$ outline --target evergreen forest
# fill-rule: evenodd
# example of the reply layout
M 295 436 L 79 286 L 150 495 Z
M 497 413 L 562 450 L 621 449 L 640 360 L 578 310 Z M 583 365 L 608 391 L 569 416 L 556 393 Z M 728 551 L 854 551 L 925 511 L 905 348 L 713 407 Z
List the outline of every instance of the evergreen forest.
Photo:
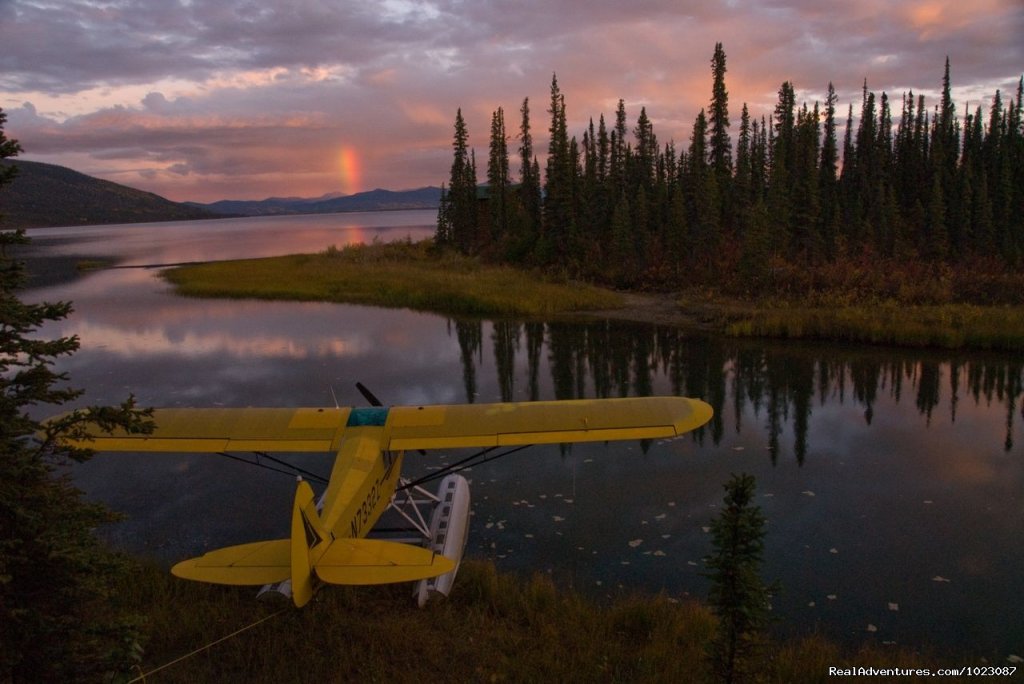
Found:
M 630 128 L 622 99 L 611 122 L 591 119 L 580 140 L 567 131 L 566 102 L 555 75 L 551 81 L 549 140 L 543 177 L 533 143 L 529 98 L 522 103 L 518 136 L 509 135 L 501 107 L 492 114 L 485 185 L 478 185 L 478 169 L 461 108 L 456 115 L 452 165 L 438 214 L 436 244 L 493 261 L 541 268 L 577 278 L 625 288 L 670 290 L 697 286 L 740 296 L 795 298 L 835 303 L 838 292 L 852 301 L 893 301 L 918 304 L 962 302 L 985 304 L 1020 303 L 1024 285 L 1024 130 L 1022 115 L 1023 77 L 1009 100 L 997 90 L 987 111 L 965 108 L 961 119 L 953 100 L 948 57 L 942 78 L 940 101 L 933 105 L 911 91 L 901 94 L 898 105 L 864 85 L 861 101 L 842 112 L 831 82 L 824 102 L 798 103 L 792 82 L 781 83 L 774 112 L 757 116 L 743 104 L 734 141 L 726 79 L 726 54 L 718 42 L 711 60 L 712 89 L 709 106 L 698 113 L 686 149 L 660 142 L 645 107 Z M 509 141 L 518 141 L 518 178 L 512 176 Z

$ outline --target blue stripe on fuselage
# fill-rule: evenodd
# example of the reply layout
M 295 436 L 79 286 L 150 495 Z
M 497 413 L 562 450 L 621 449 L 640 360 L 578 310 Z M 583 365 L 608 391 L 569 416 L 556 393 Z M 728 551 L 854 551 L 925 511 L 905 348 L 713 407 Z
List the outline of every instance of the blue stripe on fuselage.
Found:
M 388 408 L 382 407 L 363 407 L 351 409 L 346 427 L 384 427 L 388 413 Z

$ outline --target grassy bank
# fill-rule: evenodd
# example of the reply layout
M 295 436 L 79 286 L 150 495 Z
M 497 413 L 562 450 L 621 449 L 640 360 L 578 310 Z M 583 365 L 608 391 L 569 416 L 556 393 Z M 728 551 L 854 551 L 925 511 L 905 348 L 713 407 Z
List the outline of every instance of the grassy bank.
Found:
M 165 275 L 181 294 L 191 296 L 326 301 L 415 309 L 449 314 L 528 317 L 547 316 L 563 312 L 614 308 L 622 305 L 620 297 L 612 291 L 587 285 L 552 282 L 524 270 L 482 264 L 479 260 L 451 253 L 439 254 L 431 250 L 431 243 L 424 241 L 349 246 L 342 249 L 331 248 L 322 253 L 191 265 L 170 270 Z
M 149 636 L 137 674 L 146 673 L 267 616 L 284 610 L 256 627 L 146 678 L 154 682 L 430 681 L 599 682 L 708 682 L 712 679 L 703 654 L 715 631 L 715 618 L 699 603 L 673 601 L 665 597 L 631 597 L 602 606 L 556 587 L 542 575 L 528 581 L 498 574 L 490 563 L 465 562 L 450 600 L 416 610 L 407 585 L 370 588 L 328 587 L 305 609 L 253 601 L 253 591 L 179 581 L 153 566 L 142 566 L 122 595 L 142 613 Z M 764 666 L 765 682 L 816 682 L 828 680 L 828 667 L 938 667 L 937 659 L 894 647 L 871 645 L 849 653 L 819 637 L 772 644 Z M 956 664 L 972 662 L 962 657 Z
M 926 347 L 986 349 L 1013 351 L 1024 350 L 1024 306 L 977 306 L 965 304 L 922 305 L 908 306 L 889 301 L 871 305 L 855 305 L 838 308 L 793 306 L 783 306 L 760 309 L 725 325 L 728 335 L 785 338 L 827 339 L 863 343 Z
M 764 288 L 759 296 L 727 297 L 716 291 L 694 288 L 677 296 L 635 293 L 624 296 L 611 290 L 575 282 L 558 282 L 531 271 L 487 264 L 478 259 L 434 250 L 430 241 L 348 246 L 316 254 L 189 265 L 164 272 L 180 294 L 191 296 L 328 301 L 431 311 L 445 314 L 502 317 L 551 317 L 572 312 L 613 311 L 616 318 L 695 328 L 736 336 L 819 339 L 904 346 L 987 349 L 1007 351 L 1024 351 L 1024 304 L 1010 303 L 1014 279 L 1006 276 L 968 280 L 951 276 L 931 280 L 927 272 L 905 274 L 887 280 L 873 270 L 858 270 L 848 265 L 829 267 L 828 273 L 795 287 L 796 275 L 788 274 L 778 286 Z M 996 303 L 978 305 L 963 301 L 957 293 Z M 922 284 L 911 286 L 906 279 L 916 275 Z

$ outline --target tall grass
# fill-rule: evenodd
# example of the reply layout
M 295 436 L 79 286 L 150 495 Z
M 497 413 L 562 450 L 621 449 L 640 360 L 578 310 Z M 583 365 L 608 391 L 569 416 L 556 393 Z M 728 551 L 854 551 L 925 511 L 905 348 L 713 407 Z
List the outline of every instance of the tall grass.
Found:
M 473 258 L 446 252 L 435 252 L 428 241 L 348 246 L 342 249 L 332 247 L 322 253 L 191 265 L 166 271 L 165 277 L 173 283 L 180 294 L 192 296 L 328 301 L 432 311 L 456 315 L 476 315 L 534 317 L 564 312 L 616 308 L 622 305 L 621 297 L 608 290 L 580 283 L 553 282 L 530 272 L 508 267 L 487 265 Z
M 743 320 L 727 325 L 727 334 L 738 336 L 826 339 L 876 344 L 1005 350 L 1014 351 L 1024 349 L 1024 306 L 978 306 L 959 304 L 905 306 L 890 301 L 873 305 L 855 305 L 835 308 L 787 306 L 761 309 Z
M 663 597 L 625 599 L 605 608 L 556 589 L 550 579 L 539 575 L 528 581 L 498 574 L 491 564 L 466 561 L 451 599 L 416 610 L 408 585 L 370 588 L 327 587 L 303 610 L 290 609 L 244 633 L 160 671 L 147 682 L 180 682 L 431 681 L 650 681 L 654 682 L 707 681 L 701 650 L 713 630 L 714 619 L 708 610 L 694 603 L 676 604 Z M 142 567 L 124 596 L 144 613 L 149 636 L 141 669 L 144 674 L 280 609 L 282 603 L 263 604 L 253 600 L 253 591 L 188 583 L 168 577 L 156 567 Z
M 631 596 L 602 605 L 556 587 L 546 575 L 526 580 L 498 573 L 490 562 L 465 561 L 450 599 L 416 610 L 408 585 L 377 587 L 326 587 L 309 606 L 297 611 L 287 603 L 254 601 L 252 589 L 220 587 L 180 581 L 151 565 L 143 565 L 120 594 L 143 615 L 148 636 L 139 674 L 147 673 L 266 616 L 285 610 L 262 624 L 145 678 L 147 682 L 375 682 L 442 680 L 464 682 L 713 682 L 705 654 L 717 624 L 709 609 L 693 601 L 678 602 L 663 596 Z M 816 635 L 772 643 L 762 680 L 791 683 L 827 681 L 829 667 L 938 667 L 939 662 L 964 665 L 975 660 L 953 654 L 939 658 L 893 647 L 869 646 L 851 653 Z

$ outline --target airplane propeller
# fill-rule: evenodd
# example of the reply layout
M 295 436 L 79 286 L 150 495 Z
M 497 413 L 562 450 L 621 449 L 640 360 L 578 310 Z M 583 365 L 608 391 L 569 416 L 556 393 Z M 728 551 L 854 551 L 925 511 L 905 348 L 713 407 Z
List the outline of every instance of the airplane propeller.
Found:
M 382 407 L 383 403 L 364 385 L 362 383 L 357 381 L 355 384 L 357 389 L 368 402 L 371 406 L 378 407 Z

